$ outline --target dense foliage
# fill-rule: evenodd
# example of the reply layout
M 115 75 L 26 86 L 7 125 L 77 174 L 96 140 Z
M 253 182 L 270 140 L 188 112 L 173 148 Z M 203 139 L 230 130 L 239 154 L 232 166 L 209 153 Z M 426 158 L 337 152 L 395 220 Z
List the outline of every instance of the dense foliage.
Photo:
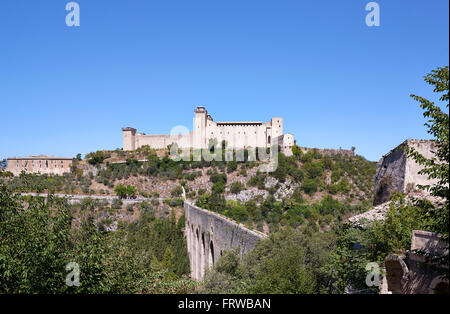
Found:
M 74 224 L 70 206 L 67 202 L 50 196 L 48 203 L 41 197 L 21 196 L 2 183 L 0 189 L 0 292 L 5 293 L 181 293 L 190 291 L 195 285 L 188 279 L 189 267 L 185 241 L 181 224 L 177 224 L 173 215 L 169 219 L 157 218 L 149 206 L 142 206 L 139 219 L 129 224 L 123 223 L 116 232 L 107 232 L 97 224 L 89 213 L 82 219 L 80 227 Z M 69 262 L 76 262 L 80 269 L 80 285 L 70 287 L 65 284 L 68 273 L 65 268 Z
M 449 210 L 450 212 L 449 203 L 450 194 L 449 185 L 449 165 L 450 161 L 449 142 L 449 116 L 448 112 L 449 104 L 449 67 L 447 66 L 442 68 L 438 68 L 425 76 L 425 81 L 434 87 L 434 91 L 440 95 L 439 99 L 443 104 L 437 105 L 423 97 L 412 95 L 413 99 L 419 102 L 421 107 L 424 111 L 423 116 L 429 119 L 426 125 L 428 129 L 428 133 L 431 134 L 436 142 L 437 148 L 435 153 L 435 157 L 428 159 L 423 156 L 412 148 L 408 150 L 409 155 L 417 162 L 425 168 L 419 173 L 427 175 L 430 179 L 436 179 L 438 183 L 433 186 L 423 186 L 422 188 L 431 191 L 432 195 L 445 199 L 445 203 L 442 207 L 431 210 L 426 213 L 432 217 L 427 228 L 432 229 L 442 234 L 444 240 L 447 244 L 447 251 L 449 247 Z M 449 261 L 448 250 L 446 255 L 436 257 L 438 263 L 448 268 Z M 444 276 L 449 277 L 448 271 L 446 271 Z M 447 108 L 447 113 L 444 109 Z
M 307 232 L 287 228 L 274 233 L 267 239 L 259 241 L 255 248 L 241 259 L 237 250 L 229 251 L 219 260 L 212 270 L 207 272 L 202 286 L 199 290 L 200 293 L 319 293 L 326 283 L 327 275 L 323 270 L 329 254 L 330 237 L 329 233 Z

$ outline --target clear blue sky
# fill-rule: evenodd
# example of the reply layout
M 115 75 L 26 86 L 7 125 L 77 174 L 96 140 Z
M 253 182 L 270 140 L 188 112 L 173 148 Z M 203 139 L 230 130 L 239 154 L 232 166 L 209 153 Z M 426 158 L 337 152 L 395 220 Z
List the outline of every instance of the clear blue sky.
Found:
M 250 120 L 267 121 L 272 117 L 284 117 L 284 131 L 292 133 L 300 146 L 331 148 L 356 146 L 356 152 L 371 160 L 376 160 L 407 138 L 428 138 L 421 109 L 409 96 L 412 92 L 432 99 L 432 89 L 423 82 L 423 76 L 436 67 L 447 65 L 449 57 L 449 2 L 445 0 L 422 1 L 380 0 L 381 26 L 369 28 L 365 23 L 367 1 L 356 0 L 334 1 L 266 0 L 152 0 L 132 1 L 79 0 L 82 26 L 69 28 L 65 23 L 67 0 L 43 1 L 1 0 L 0 8 L 0 158 L 38 154 L 73 156 L 101 149 L 114 149 L 122 146 L 121 127 L 130 126 L 148 134 L 167 134 L 174 125 L 185 125 L 192 129 L 193 110 L 198 105 L 205 105 L 215 120 Z

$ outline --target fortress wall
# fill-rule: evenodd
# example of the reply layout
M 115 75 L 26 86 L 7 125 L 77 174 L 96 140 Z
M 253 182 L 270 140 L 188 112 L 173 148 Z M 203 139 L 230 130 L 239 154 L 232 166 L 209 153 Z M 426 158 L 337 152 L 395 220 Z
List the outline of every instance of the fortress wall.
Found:
M 207 144 L 209 143 L 209 139 L 217 139 L 220 144 L 224 140 L 230 145 L 234 147 L 267 147 L 266 138 L 266 127 L 261 125 L 217 125 L 217 123 L 212 121 L 208 121 L 206 132 Z
M 218 214 L 200 208 L 186 202 L 184 203 L 186 222 L 186 233 L 191 271 L 191 277 L 197 280 L 201 280 L 204 276 L 205 270 L 215 264 L 225 250 L 230 250 L 239 246 L 241 256 L 255 247 L 258 240 L 266 237 L 266 235 L 250 230 L 239 224 Z
M 354 156 L 354 152 L 352 150 L 342 149 L 329 149 L 313 148 L 301 147 L 303 153 L 305 153 L 311 150 L 315 150 L 319 153 L 325 156 L 333 156 L 338 155 L 342 156 L 353 157 Z
M 152 148 L 159 149 L 165 149 L 169 145 L 173 143 L 177 143 L 180 148 L 185 147 L 191 147 L 190 143 L 191 135 L 192 134 L 178 135 L 173 136 L 169 135 L 152 135 L 136 134 L 136 149 L 143 146 L 148 145 Z

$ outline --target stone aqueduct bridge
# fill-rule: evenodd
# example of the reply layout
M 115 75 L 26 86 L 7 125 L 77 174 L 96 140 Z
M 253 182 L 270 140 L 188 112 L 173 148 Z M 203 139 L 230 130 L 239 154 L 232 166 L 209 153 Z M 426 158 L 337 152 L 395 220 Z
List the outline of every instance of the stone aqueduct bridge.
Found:
M 225 250 L 230 250 L 236 247 L 240 247 L 240 256 L 254 248 L 257 241 L 266 237 L 266 235 L 262 233 L 250 230 L 235 222 L 216 213 L 205 210 L 195 206 L 186 201 L 184 203 L 186 222 L 186 233 L 188 250 L 190 262 L 191 277 L 197 280 L 202 279 L 206 269 L 214 265 L 221 256 Z

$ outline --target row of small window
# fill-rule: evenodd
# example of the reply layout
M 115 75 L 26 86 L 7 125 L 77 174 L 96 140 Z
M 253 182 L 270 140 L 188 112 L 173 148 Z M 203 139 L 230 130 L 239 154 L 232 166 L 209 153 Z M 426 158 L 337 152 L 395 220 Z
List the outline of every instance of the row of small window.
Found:
M 211 132 L 211 135 L 214 135 L 214 132 Z M 243 135 L 246 135 L 246 132 L 243 132 Z M 278 132 L 279 131 L 275 131 L 276 135 Z M 255 134 L 257 134 L 256 130 L 254 133 Z M 220 135 L 222 135 L 222 132 L 220 132 Z M 230 134 L 230 132 L 227 132 L 227 134 Z M 237 133 L 240 134 L 240 132 Z M 263 133 L 266 134 L 266 132 Z
M 213 133 L 215 132 L 211 132 L 211 135 L 215 134 Z M 223 132 L 220 132 L 220 136 L 222 133 Z M 247 133 L 243 132 L 244 135 Z M 255 135 L 257 133 L 255 130 Z M 228 131 L 227 134 L 230 134 Z M 240 134 L 240 132 L 237 133 Z
M 18 168 L 24 166 L 22 167 L 26 167 L 28 164 L 28 162 L 27 161 L 23 162 L 25 164 L 23 166 L 21 161 L 17 161 L 17 163 L 16 167 Z M 53 166 L 57 168 L 58 166 L 57 161 L 53 161 Z M 49 162 L 47 161 L 45 161 L 45 166 L 47 167 L 49 166 Z M 39 167 L 42 167 L 42 161 L 39 161 Z M 64 166 L 63 161 L 59 161 L 61 162 L 61 167 L 63 167 Z M 33 160 L 32 162 L 32 166 L 33 168 L 35 164 Z

